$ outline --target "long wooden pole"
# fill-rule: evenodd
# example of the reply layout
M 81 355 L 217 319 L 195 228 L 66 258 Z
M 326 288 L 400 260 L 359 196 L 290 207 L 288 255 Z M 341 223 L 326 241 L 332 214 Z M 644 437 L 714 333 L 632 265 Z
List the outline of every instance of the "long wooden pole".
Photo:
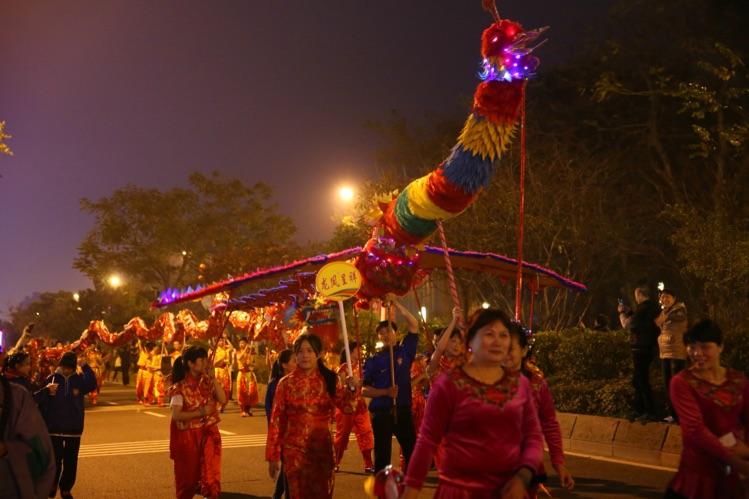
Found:
M 355 305 L 352 308 L 353 320 L 354 318 L 355 335 L 357 344 L 360 349 L 360 354 L 358 360 L 358 370 L 360 376 L 362 371 L 361 358 L 361 351 L 360 328 L 358 317 L 358 312 Z
M 395 371 L 394 352 L 393 346 L 392 342 L 389 342 L 390 373 L 391 381 L 391 387 L 396 385 Z M 389 334 L 392 338 L 395 334 L 392 328 L 391 315 L 391 311 L 392 303 L 388 301 L 387 308 L 387 315 L 386 319 Z M 397 396 L 393 398 L 393 413 L 394 423 L 397 424 Z
M 344 349 L 347 365 L 347 371 L 349 378 L 353 378 L 353 373 L 351 361 L 350 347 L 348 337 L 347 329 L 344 306 L 343 301 L 339 300 L 338 303 L 338 307 L 340 316 L 343 339 L 344 345 Z

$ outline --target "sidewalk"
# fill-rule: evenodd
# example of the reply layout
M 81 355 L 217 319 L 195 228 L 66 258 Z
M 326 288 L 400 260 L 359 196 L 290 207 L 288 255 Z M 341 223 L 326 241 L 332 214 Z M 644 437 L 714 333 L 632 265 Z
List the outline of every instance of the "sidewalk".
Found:
M 678 467 L 682 441 L 681 430 L 678 425 L 662 423 L 647 423 L 631 422 L 624 419 L 566 413 L 557 413 L 562 432 L 564 449 L 568 451 L 583 453 L 595 456 L 611 457 L 639 464 L 647 464 L 672 468 Z

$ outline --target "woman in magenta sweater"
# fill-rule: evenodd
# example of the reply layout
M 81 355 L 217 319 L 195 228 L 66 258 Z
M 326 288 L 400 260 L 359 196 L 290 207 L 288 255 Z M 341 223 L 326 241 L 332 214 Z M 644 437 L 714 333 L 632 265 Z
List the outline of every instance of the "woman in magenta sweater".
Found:
M 408 467 L 404 497 L 413 498 L 417 496 L 432 462 L 433 455 L 438 452 L 439 485 L 434 497 L 440 499 L 486 499 L 490 498 L 517 499 L 527 498 L 535 475 L 543 457 L 543 440 L 529 381 L 522 375 L 503 366 L 511 345 L 509 330 L 511 323 L 507 316 L 499 310 L 482 310 L 473 316 L 466 333 L 465 342 L 471 354 L 469 360 L 462 366 L 439 376 L 431 389 L 422 426 L 413 455 Z

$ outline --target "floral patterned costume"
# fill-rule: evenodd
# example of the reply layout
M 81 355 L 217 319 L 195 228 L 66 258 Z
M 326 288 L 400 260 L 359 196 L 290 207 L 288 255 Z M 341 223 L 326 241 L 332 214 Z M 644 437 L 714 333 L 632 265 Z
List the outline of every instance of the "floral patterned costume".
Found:
M 415 432 L 418 434 L 424 414 L 426 403 L 425 389 L 429 380 L 423 380 L 416 383 L 413 381 L 425 374 L 426 370 L 427 359 L 422 356 L 418 356 L 412 364 L 411 367 L 412 393 L 412 404 L 411 408 Z
M 351 392 L 338 385 L 335 398 L 331 397 L 327 391 L 324 378 L 317 368 L 306 374 L 302 369 L 297 369 L 280 380 L 276 388 L 266 445 L 266 461 L 280 461 L 283 455 L 283 465 L 287 480 L 289 496 L 295 499 L 311 499 L 332 498 L 334 482 L 334 465 L 333 442 L 329 426 L 336 407 L 344 408 L 351 396 Z
M 146 391 L 146 395 L 145 399 L 148 404 L 153 404 L 163 406 L 165 401 L 165 383 L 163 374 L 161 368 L 163 355 L 159 354 L 153 354 L 150 359 L 147 367 L 150 377 L 149 384 Z
M 336 431 L 334 444 L 335 450 L 336 464 L 339 464 L 347 447 L 351 431 L 354 430 L 358 446 L 364 458 L 366 468 L 373 468 L 371 453 L 374 446 L 374 436 L 366 403 L 361 392 L 361 388 L 357 388 L 355 395 L 341 408 L 336 408 L 335 414 L 336 426 Z M 347 363 L 342 363 L 338 369 L 339 378 L 343 373 L 347 373 Z M 358 367 L 352 371 L 361 380 L 361 372 Z
M 91 368 L 95 375 L 97 387 L 94 391 L 89 392 L 88 396 L 89 400 L 92 405 L 97 405 L 98 401 L 98 397 L 103 383 L 103 375 L 102 356 L 92 349 L 86 352 L 86 362 Z
M 252 407 L 258 403 L 259 397 L 257 383 L 257 379 L 254 372 L 254 355 L 247 352 L 241 352 L 237 354 L 238 377 L 237 382 L 237 401 L 243 413 L 249 413 Z
M 529 381 L 517 372 L 506 372 L 501 380 L 491 385 L 473 379 L 463 369 L 459 368 L 438 378 L 431 389 L 421 430 L 407 473 L 406 485 L 420 490 L 431 464 L 433 455 L 438 452 L 439 485 L 434 497 L 440 499 L 486 499 L 499 497 L 499 492 L 521 467 L 537 470 L 543 456 L 543 439 Z
M 696 376 L 689 368 L 677 374 L 671 381 L 670 392 L 672 402 L 678 416 L 682 432 L 683 444 L 679 469 L 668 487 L 674 492 L 688 498 L 713 499 L 745 498 L 746 491 L 737 472 L 726 467 L 729 451 L 718 439 L 722 436 L 732 432 L 736 439 L 746 443 L 749 426 L 749 383 L 741 372 L 731 369 L 726 369 L 726 379 L 721 385 L 715 385 Z
M 535 404 L 538 411 L 538 416 L 544 438 L 548 447 L 551 461 L 553 465 L 564 465 L 565 460 L 561 430 L 559 423 L 556 417 L 556 413 L 554 401 L 542 371 L 531 362 L 526 365 L 526 375 L 529 379 Z M 546 477 L 546 471 L 542 460 L 539 467 L 536 471 L 536 475 L 542 479 Z
M 215 354 L 213 359 L 214 375 L 224 389 L 227 402 L 231 397 L 231 389 L 232 383 L 230 365 L 230 349 L 223 347 L 216 347 Z
M 178 499 L 192 499 L 200 486 L 200 493 L 205 497 L 218 498 L 220 493 L 221 447 L 221 438 L 218 428 L 219 416 L 211 406 L 215 403 L 213 391 L 214 384 L 212 379 L 204 374 L 198 379 L 188 373 L 185 379 L 173 385 L 169 390 L 173 405 L 182 405 L 182 410 L 187 412 L 198 411 L 201 407 L 206 409 L 207 416 L 186 421 L 171 421 L 170 430 L 170 457 L 174 462 L 175 480 Z

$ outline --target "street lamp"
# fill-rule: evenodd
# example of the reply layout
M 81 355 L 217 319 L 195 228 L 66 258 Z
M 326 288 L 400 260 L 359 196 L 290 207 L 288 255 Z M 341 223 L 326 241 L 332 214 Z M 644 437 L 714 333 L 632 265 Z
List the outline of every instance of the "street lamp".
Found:
M 490 305 L 487 301 L 483 302 L 481 306 L 483 310 L 484 308 L 485 310 L 490 308 Z
M 80 296 L 78 292 L 74 292 L 72 295 L 73 299 L 76 303 L 79 302 L 80 298 Z
M 123 281 L 120 275 L 116 274 L 112 274 L 108 277 L 107 281 L 110 286 L 111 287 L 115 289 L 119 288 L 123 283 Z
M 347 203 L 352 201 L 354 199 L 355 193 L 354 189 L 350 186 L 344 185 L 339 188 L 338 193 L 340 200 Z

